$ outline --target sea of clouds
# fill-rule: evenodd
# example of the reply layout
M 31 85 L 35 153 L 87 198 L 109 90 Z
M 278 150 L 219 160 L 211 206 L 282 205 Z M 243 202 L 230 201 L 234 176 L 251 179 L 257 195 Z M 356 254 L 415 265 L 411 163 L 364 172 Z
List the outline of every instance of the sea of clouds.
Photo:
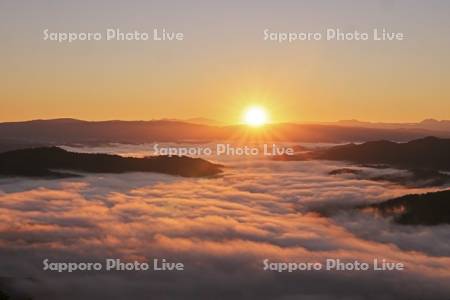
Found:
M 387 219 L 354 209 L 358 205 L 378 202 L 406 194 L 437 190 L 437 188 L 410 188 L 378 181 L 360 180 L 346 176 L 334 176 L 327 174 L 331 170 L 348 166 L 344 163 L 319 161 L 289 162 L 272 161 L 260 158 L 230 158 L 219 162 L 225 165 L 224 174 L 215 178 L 194 179 L 148 173 L 108 174 L 88 174 L 84 177 L 58 180 L 0 179 L 0 287 L 31 296 L 35 299 L 330 299 L 450 299 L 450 226 L 400 226 Z M 147 261 L 157 258 L 183 262 L 186 270 L 179 272 L 94 272 L 56 273 L 41 270 L 44 258 L 54 261 L 100 261 L 106 258 Z M 283 273 L 264 271 L 262 261 L 267 258 L 272 261 L 313 262 L 330 258 L 365 261 L 381 258 L 404 263 L 407 270 L 392 272 L 331 272 L 323 271 Z M 139 156 L 146 156 L 146 145 L 117 145 L 100 148 L 69 148 L 91 152 L 105 152 Z M 375 169 L 371 172 L 387 172 Z

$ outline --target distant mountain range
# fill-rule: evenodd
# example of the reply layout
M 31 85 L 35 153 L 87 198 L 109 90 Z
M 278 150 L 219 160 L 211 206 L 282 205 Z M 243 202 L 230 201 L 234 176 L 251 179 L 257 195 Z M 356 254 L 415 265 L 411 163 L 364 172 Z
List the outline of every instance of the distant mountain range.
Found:
M 103 121 L 95 122 L 72 119 L 54 119 L 52 120 L 37 120 L 21 122 L 14 122 L 0 123 L 0 149 L 11 150 L 11 144 L 19 145 L 23 143 L 27 145 L 40 144 L 100 143 L 117 142 L 126 143 L 171 142 L 197 141 L 204 142 L 219 140 L 239 140 L 252 139 L 260 141 L 311 142 L 360 142 L 383 139 L 398 141 L 406 141 L 432 135 L 439 137 L 450 137 L 450 131 L 440 131 L 418 128 L 370 128 L 362 126 L 352 126 L 313 124 L 298 124 L 288 123 L 272 124 L 256 129 L 244 125 L 224 126 L 209 125 L 172 120 L 138 121 Z
M 450 120 L 444 120 L 426 119 L 422 121 L 417 123 L 393 123 L 371 122 L 366 122 L 355 120 L 342 120 L 337 122 L 329 123 L 324 123 L 322 124 L 337 125 L 347 126 L 354 127 L 377 128 L 392 129 L 423 129 L 435 131 L 450 131 Z
M 198 177 L 218 175 L 221 171 L 221 166 L 199 158 L 161 156 L 144 158 L 128 158 L 115 155 L 103 154 L 76 153 L 67 151 L 57 147 L 42 147 L 36 148 L 24 149 L 0 153 L 0 176 L 20 176 L 31 177 L 60 178 L 80 176 L 70 172 L 107 173 L 146 172 L 152 172 L 189 177 Z
M 192 118 L 184 120 L 184 121 L 189 123 L 205 125 L 214 126 L 224 126 L 226 125 L 222 122 L 215 120 L 206 118 L 202 118 L 198 117 L 200 118 Z

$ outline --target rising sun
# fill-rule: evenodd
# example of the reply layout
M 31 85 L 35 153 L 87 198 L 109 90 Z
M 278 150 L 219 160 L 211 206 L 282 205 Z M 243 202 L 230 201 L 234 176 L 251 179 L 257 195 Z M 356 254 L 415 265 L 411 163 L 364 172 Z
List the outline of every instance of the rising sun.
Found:
M 264 125 L 267 121 L 267 115 L 265 109 L 261 107 L 254 106 L 249 108 L 245 111 L 244 120 L 246 124 L 250 126 L 257 127 Z

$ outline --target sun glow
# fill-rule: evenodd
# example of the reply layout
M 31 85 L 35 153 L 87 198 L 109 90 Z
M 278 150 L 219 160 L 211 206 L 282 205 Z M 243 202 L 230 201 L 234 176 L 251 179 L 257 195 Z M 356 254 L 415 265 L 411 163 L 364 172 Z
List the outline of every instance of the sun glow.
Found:
M 258 107 L 254 106 L 256 107 L 251 107 L 246 110 L 244 118 L 245 123 L 250 126 L 254 127 L 258 127 L 263 125 L 267 123 L 267 115 L 265 109 L 261 107 Z

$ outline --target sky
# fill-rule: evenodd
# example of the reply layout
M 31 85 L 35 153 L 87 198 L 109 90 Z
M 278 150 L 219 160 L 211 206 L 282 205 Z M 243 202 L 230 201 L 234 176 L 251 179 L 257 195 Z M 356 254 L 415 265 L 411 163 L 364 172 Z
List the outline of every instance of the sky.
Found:
M 24 1 L 0 0 L 0 105 L 0 121 L 10 121 L 67 117 L 89 120 L 145 120 L 165 118 L 184 119 L 202 117 L 230 123 L 240 122 L 244 109 L 252 104 L 266 107 L 272 121 L 281 122 L 331 121 L 345 119 L 392 122 L 413 122 L 427 118 L 450 119 L 450 57 L 450 1 L 400 1 L 391 0 L 369 1 L 287 1 L 208 1 L 204 0 L 190 1 Z M 347 32 L 371 32 L 375 27 L 405 33 L 406 41 L 301 41 L 286 43 L 264 40 L 264 29 L 274 32 L 322 32 L 328 28 L 339 28 Z M 183 33 L 185 38 L 181 41 L 80 41 L 65 43 L 43 40 L 43 29 L 52 32 L 104 32 L 108 28 L 118 28 L 123 31 L 152 32 L 154 28 Z

